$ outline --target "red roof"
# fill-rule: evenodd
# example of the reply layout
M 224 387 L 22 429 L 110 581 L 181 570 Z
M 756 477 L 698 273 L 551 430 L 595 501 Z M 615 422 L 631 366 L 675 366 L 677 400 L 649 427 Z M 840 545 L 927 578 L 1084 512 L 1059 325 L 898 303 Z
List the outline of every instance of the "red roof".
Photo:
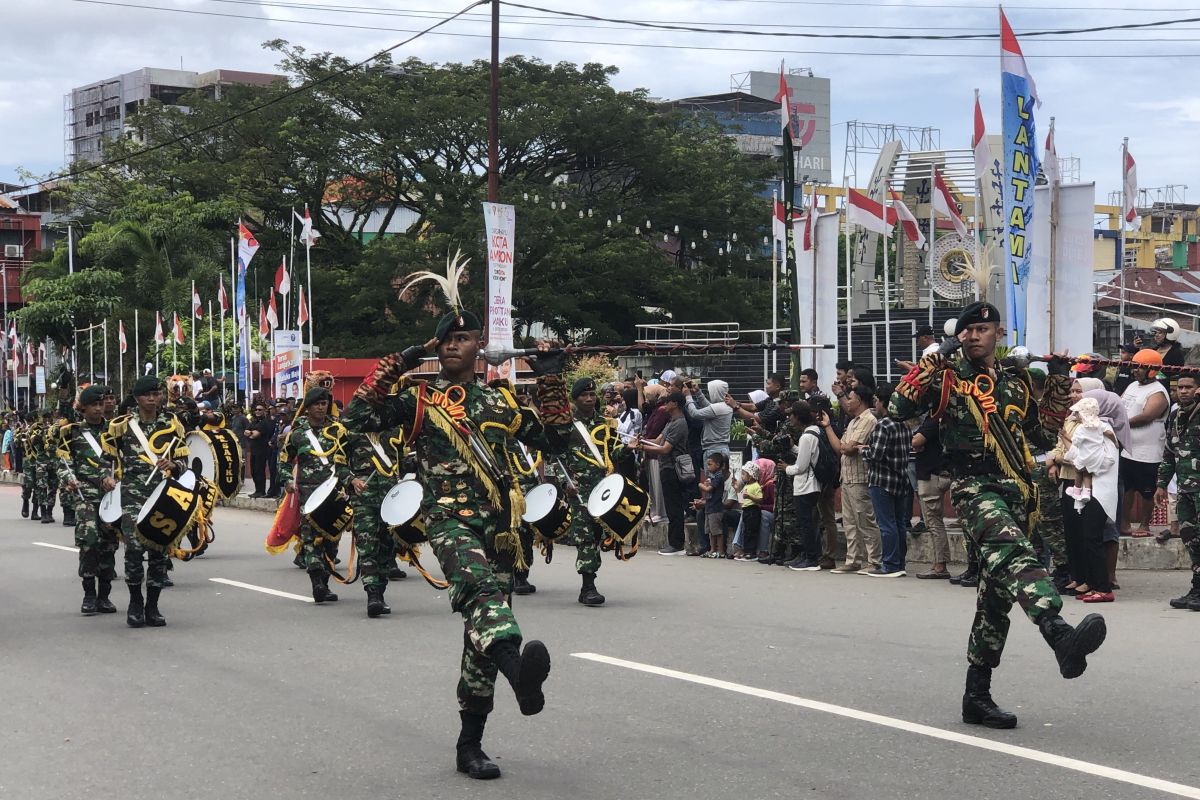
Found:
M 1124 270 L 1125 298 L 1127 303 L 1164 307 L 1177 306 L 1196 306 L 1200 292 L 1200 272 L 1194 271 L 1131 268 Z M 1115 274 L 1107 284 L 1097 289 L 1096 307 L 1111 309 L 1119 306 L 1121 294 L 1120 274 Z

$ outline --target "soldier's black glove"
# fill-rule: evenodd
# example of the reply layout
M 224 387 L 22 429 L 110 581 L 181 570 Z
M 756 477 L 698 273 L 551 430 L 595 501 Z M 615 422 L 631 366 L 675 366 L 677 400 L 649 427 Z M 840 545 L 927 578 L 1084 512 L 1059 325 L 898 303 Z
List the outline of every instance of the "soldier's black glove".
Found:
M 1047 373 L 1050 375 L 1069 376 L 1071 364 L 1070 360 L 1061 356 L 1053 355 L 1047 362 Z
M 418 367 L 427 353 L 423 345 L 413 345 L 400 352 L 400 355 L 405 371 L 410 371 Z
M 531 369 L 536 376 L 559 375 L 564 371 L 566 359 L 566 353 L 564 349 L 559 348 L 539 352 L 534 356 L 528 357 Z
M 946 337 L 939 346 L 938 350 L 938 354 L 947 358 L 961 348 L 962 344 L 960 340 L 956 337 Z

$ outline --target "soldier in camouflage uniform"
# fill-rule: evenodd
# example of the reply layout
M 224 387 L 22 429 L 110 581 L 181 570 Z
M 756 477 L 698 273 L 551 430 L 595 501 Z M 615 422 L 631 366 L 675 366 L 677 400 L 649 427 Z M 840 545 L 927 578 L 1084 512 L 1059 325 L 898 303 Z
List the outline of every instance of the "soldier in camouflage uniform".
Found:
M 1054 651 L 1064 678 L 1078 677 L 1086 669 L 1086 656 L 1098 649 L 1107 631 L 1102 616 L 1091 613 L 1075 628 L 1060 617 L 1061 599 L 1029 543 L 1030 527 L 1038 508 L 1038 491 L 1031 477 L 1030 441 L 1044 448 L 1051 447 L 1069 406 L 1069 383 L 1066 359 L 1052 357 L 1041 403 L 1033 403 L 1028 384 L 1001 369 L 994 358 L 999 335 L 999 311 L 988 303 L 975 303 L 965 309 L 956 322 L 955 338 L 946 340 L 939 352 L 923 357 L 900 383 L 890 403 L 890 414 L 904 420 L 929 410 L 941 423 L 940 434 L 953 477 L 951 496 L 963 528 L 980 550 L 980 577 L 976 613 L 968 644 L 968 673 L 962 707 L 963 722 L 997 728 L 1016 727 L 1016 716 L 997 707 L 990 695 L 991 670 L 999 665 L 1009 626 L 1008 614 L 1015 601 L 1035 624 Z M 961 346 L 965 357 L 951 363 L 947 357 Z
M 139 541 L 135 527 L 140 509 L 161 480 L 169 475 L 180 476 L 187 468 L 188 450 L 184 441 L 185 431 L 174 415 L 161 410 L 163 395 L 161 381 L 155 376 L 142 376 L 134 383 L 133 394 L 137 408 L 134 413 L 117 416 L 109 423 L 102 445 L 115 459 L 123 509 L 121 527 L 125 548 L 125 579 L 130 595 L 126 624 L 133 628 L 165 626 L 166 622 L 158 607 L 161 591 L 167 583 L 169 556 L 153 548 L 147 548 Z M 146 585 L 145 598 L 142 592 L 143 578 Z M 148 571 L 143 556 L 148 560 Z
M 46 426 L 39 415 L 29 428 L 25 461 L 26 465 L 26 476 L 32 486 L 31 498 L 33 502 L 31 520 L 40 521 L 44 514 L 48 514 L 46 493 L 47 485 L 44 475 L 43 458 L 43 451 L 45 443 Z
M 392 613 L 384 598 L 389 579 L 389 573 L 395 563 L 396 544 L 391 533 L 380 517 L 381 504 L 398 479 L 402 454 L 402 440 L 397 430 L 386 433 L 358 433 L 348 435 L 345 449 L 350 469 L 354 475 L 353 482 L 354 493 L 352 497 L 354 541 L 358 560 L 358 569 L 367 597 L 367 616 L 373 618 Z
M 39 448 L 39 479 L 42 484 L 41 490 L 44 498 L 44 506 L 41 520 L 41 524 L 51 524 L 56 521 L 53 516 L 53 510 L 59 498 L 59 487 L 57 463 L 57 455 L 58 440 L 62 422 L 61 415 L 56 412 L 50 411 L 44 413 L 44 431 Z
M 280 480 L 285 493 L 298 492 L 298 501 L 302 509 L 312 492 L 332 476 L 336 478 L 342 489 L 350 491 L 354 475 L 348 466 L 345 450 L 347 431 L 342 423 L 329 417 L 332 396 L 328 389 L 318 387 L 309 390 L 306 394 L 298 417 L 280 450 Z M 328 544 L 336 545 L 341 535 L 331 536 L 315 529 L 306 517 L 302 516 L 299 534 L 302 546 L 300 555 L 310 578 L 314 600 L 317 604 L 338 601 L 338 596 L 328 589 L 329 569 L 326 559 Z
M 540 641 L 528 641 L 521 651 L 522 635 L 510 605 L 514 567 L 524 566 L 519 533 L 523 499 L 510 469 L 510 447 L 514 437 L 545 452 L 562 453 L 572 428 L 569 402 L 560 376 L 543 373 L 561 372 L 562 351 L 531 360 L 539 375 L 538 394 L 544 422 L 530 410 L 519 406 L 508 387 L 492 388 L 476 379 L 475 368 L 481 341 L 481 325 L 477 315 L 460 310 L 447 314 L 438 325 L 435 340 L 383 359 L 355 394 L 344 418 L 354 432 L 402 428 L 417 457 L 417 477 L 424 489 L 422 508 L 427 524 L 426 534 L 448 582 L 451 607 L 464 617 L 465 631 L 458 695 L 462 728 L 457 745 L 457 769 L 478 780 L 499 777 L 499 768 L 488 759 L 481 746 L 486 719 L 493 707 L 494 684 L 498 671 L 511 683 L 523 715 L 538 714 L 545 703 L 541 687 L 550 670 L 549 652 Z M 437 352 L 441 372 L 428 383 L 402 381 L 402 373 L 414 369 L 428 350 Z
M 616 433 L 616 421 L 603 415 L 598 411 L 595 381 L 589 377 L 581 377 L 572 385 L 571 396 L 574 402 L 573 429 L 569 448 L 564 463 L 575 492 L 568 491 L 568 501 L 572 508 L 572 520 L 568 543 L 577 549 L 576 571 L 583 578 L 578 603 L 591 606 L 603 605 L 606 598 L 596 590 L 595 579 L 601 564 L 600 546 L 605 536 L 604 530 L 587 512 L 586 504 L 592 492 L 601 481 L 615 470 L 613 465 L 622 448 Z
M 1167 488 L 1173 476 L 1177 481 L 1177 514 L 1180 536 L 1190 556 L 1192 571 L 1190 590 L 1184 595 L 1169 601 L 1171 608 L 1200 611 L 1200 521 L 1200 417 L 1196 412 L 1200 405 L 1197 401 L 1197 379 L 1191 375 L 1179 375 L 1176 385 L 1179 397 L 1179 408 L 1167 429 L 1167 442 L 1158 471 L 1155 501 L 1161 504 L 1167 502 Z
M 92 385 L 82 391 L 79 401 L 83 414 L 83 422 L 65 425 L 61 435 L 57 453 L 60 482 L 74 503 L 75 517 L 75 543 L 79 550 L 78 576 L 82 579 L 84 592 L 81 613 L 88 616 L 98 613 L 116 613 L 116 608 L 109 598 L 112 582 L 116 578 L 115 561 L 119 531 L 98 518 L 99 506 L 104 494 L 114 488 L 113 469 L 113 453 L 105 451 L 102 444 L 108 425 L 104 417 L 104 387 Z
M 784 420 L 771 432 L 760 429 L 754 434 L 753 441 L 760 457 L 775 460 L 775 491 L 773 511 L 774 516 L 770 554 L 759 559 L 760 563 L 784 566 L 792 559 L 799 542 L 791 491 L 791 479 L 786 474 L 786 467 L 795 461 L 794 448 L 801 432 L 795 426 L 789 413 L 792 404 L 800 398 L 796 390 L 780 390 L 777 400 L 778 406 L 785 416 Z M 743 542 L 743 550 L 751 554 L 757 547 L 756 543 Z
M 19 448 L 21 453 L 22 491 L 22 502 L 21 517 L 30 518 L 30 508 L 35 482 L 35 470 L 31 440 L 31 421 L 27 416 L 23 416 L 18 428 L 14 433 L 14 448 Z M 40 511 L 35 504 L 33 508 L 34 519 L 40 518 Z

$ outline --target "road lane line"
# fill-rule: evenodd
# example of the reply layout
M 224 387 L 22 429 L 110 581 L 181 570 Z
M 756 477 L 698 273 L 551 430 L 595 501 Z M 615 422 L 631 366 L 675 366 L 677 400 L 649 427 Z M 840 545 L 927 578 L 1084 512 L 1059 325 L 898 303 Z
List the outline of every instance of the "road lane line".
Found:
M 78 553 L 78 547 L 66 546 L 56 544 L 37 541 L 33 541 L 32 544 L 38 546 L 55 549 L 66 551 L 74 553 Z
M 947 730 L 838 705 L 647 664 L 591 653 L 572 653 L 573 657 L 760 698 L 908 732 L 1004 754 L 1187 798 L 1200 799 L 1200 788 L 1020 746 Z
M 314 602 L 313 598 L 247 583 L 228 579 L 218 578 L 209 578 L 210 581 L 266 594 L 300 601 L 310 603 Z

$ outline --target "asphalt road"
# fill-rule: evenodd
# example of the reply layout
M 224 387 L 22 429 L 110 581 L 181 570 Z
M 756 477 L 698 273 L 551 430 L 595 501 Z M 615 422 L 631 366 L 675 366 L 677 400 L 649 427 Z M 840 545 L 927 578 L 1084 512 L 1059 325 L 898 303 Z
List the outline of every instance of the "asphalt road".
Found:
M 536 596 L 518 599 L 517 612 L 527 637 L 546 640 L 554 659 L 543 715 L 521 718 L 508 688 L 501 686 L 484 745 L 505 772 L 500 782 L 474 783 L 454 772 L 455 690 L 462 631 L 444 596 L 413 577 L 389 590 L 391 617 L 368 620 L 361 586 L 338 587 L 342 602 L 321 606 L 212 581 L 219 577 L 306 597 L 309 583 L 287 556 L 268 556 L 262 548 L 266 514 L 220 509 L 212 554 L 176 568 L 162 604 L 167 628 L 132 630 L 124 626 L 124 586 L 114 587 L 120 614 L 83 618 L 73 552 L 34 544 L 72 545 L 70 529 L 20 520 L 16 488 L 0 488 L 0 798 L 23 800 L 210 798 L 688 798 L 1121 798 L 1199 797 L 1200 761 L 1194 757 L 1200 685 L 1200 613 L 1169 610 L 1164 600 L 1184 591 L 1185 574 L 1124 572 L 1119 602 L 1105 607 L 1110 637 L 1082 679 L 1065 682 L 1035 627 L 1017 617 L 994 688 L 998 701 L 1021 716 L 1016 731 L 990 731 L 962 724 L 958 716 L 973 595 L 948 584 L 796 572 L 731 562 L 641 554 L 627 565 L 606 561 L 597 583 L 610 602 L 598 610 L 577 605 L 572 551 L 563 547 L 552 565 L 535 566 Z M 1076 621 L 1085 611 L 1068 598 L 1066 616 Z M 1131 772 L 1105 777 L 1096 766 Z M 584 652 L 618 662 L 577 657 Z

